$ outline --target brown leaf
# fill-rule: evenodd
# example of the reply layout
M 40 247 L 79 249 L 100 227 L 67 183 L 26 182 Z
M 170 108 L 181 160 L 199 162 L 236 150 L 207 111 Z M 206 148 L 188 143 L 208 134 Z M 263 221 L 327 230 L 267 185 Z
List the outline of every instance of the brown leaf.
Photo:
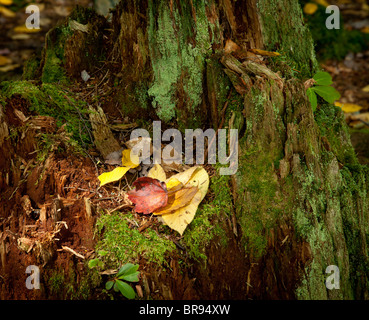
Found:
M 158 180 L 147 177 L 141 177 L 136 180 L 132 185 L 136 188 L 128 192 L 128 198 L 131 202 L 135 204 L 135 211 L 138 213 L 148 214 L 163 207 L 167 205 L 168 198 L 168 194 L 165 182 L 162 182 Z

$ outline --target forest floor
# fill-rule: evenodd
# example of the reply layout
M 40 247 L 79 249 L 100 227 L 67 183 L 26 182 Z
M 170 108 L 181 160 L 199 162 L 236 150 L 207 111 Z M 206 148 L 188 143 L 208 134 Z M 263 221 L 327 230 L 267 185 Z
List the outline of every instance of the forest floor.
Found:
M 0 210 L 0 289 L 0 299 L 37 299 L 51 297 L 56 299 L 61 297 L 78 298 L 99 298 L 101 290 L 97 291 L 92 294 L 79 287 L 79 279 L 86 276 L 85 271 L 82 267 L 85 260 L 93 257 L 96 243 L 95 234 L 95 216 L 83 214 L 89 206 L 87 198 L 101 209 L 114 209 L 122 204 L 118 197 L 113 197 L 105 190 L 98 190 L 99 182 L 97 176 L 102 173 L 91 158 L 78 156 L 64 144 L 61 138 L 57 147 L 62 146 L 65 151 L 57 154 L 50 153 L 43 167 L 35 166 L 25 178 L 25 183 L 20 179 L 19 187 L 14 190 L 9 189 L 2 197 L 8 199 Z M 74 0 L 58 0 L 56 4 L 52 1 L 39 1 L 41 12 L 41 31 L 37 33 L 19 33 L 15 28 L 23 24 L 27 16 L 22 5 L 14 5 L 14 16 L 0 12 L 0 24 L 3 28 L 0 37 L 0 80 L 21 80 L 23 66 L 33 53 L 41 52 L 44 45 L 46 32 L 72 11 Z M 342 61 L 327 60 L 321 66 L 332 75 L 335 88 L 342 94 L 340 102 L 359 105 L 361 109 L 355 113 L 346 113 L 347 122 L 350 127 L 352 141 L 361 163 L 369 165 L 369 119 L 355 120 L 355 115 L 369 113 L 369 92 L 363 89 L 369 85 L 369 51 L 355 53 L 349 52 Z M 2 161 L 8 161 L 16 155 L 20 156 L 22 160 L 19 167 L 15 169 L 20 177 L 36 162 L 37 141 L 38 129 L 31 129 L 21 145 L 14 146 L 8 145 L 8 152 Z M 25 270 L 28 265 L 41 263 L 45 265 L 52 258 L 58 269 L 65 269 L 68 279 L 64 279 L 57 273 L 51 273 L 43 291 L 29 290 L 24 286 Z M 23 124 L 12 110 L 18 109 L 27 117 L 33 115 L 25 106 L 24 99 L 12 99 L 14 109 L 7 108 L 6 117 L 14 127 L 22 128 Z M 176 298 L 197 298 L 191 287 L 192 279 L 182 279 L 182 294 Z M 64 223 L 58 223 L 53 215 L 41 218 L 45 211 L 51 209 L 57 216 L 59 200 L 62 205 Z M 63 131 L 57 131 L 53 125 L 40 126 L 42 132 L 48 131 L 63 137 Z M 36 220 L 31 203 L 43 203 L 39 207 L 38 214 L 40 218 Z M 142 228 L 148 221 L 138 215 L 136 219 Z M 92 6 L 91 1 L 85 0 L 78 3 L 85 6 Z M 120 113 L 112 109 L 109 115 L 113 118 Z M 65 280 L 70 284 L 69 288 L 61 287 Z M 32 256 L 26 253 L 36 249 L 37 254 Z M 171 268 L 178 271 L 178 267 L 174 263 Z M 150 295 L 155 299 L 155 291 Z M 151 273 L 150 269 L 141 271 Z M 26 212 L 22 216 L 17 212 Z M 53 244 L 57 238 L 57 247 Z M 360 21 L 367 18 L 360 17 Z M 0 178 L 0 187 L 3 182 Z

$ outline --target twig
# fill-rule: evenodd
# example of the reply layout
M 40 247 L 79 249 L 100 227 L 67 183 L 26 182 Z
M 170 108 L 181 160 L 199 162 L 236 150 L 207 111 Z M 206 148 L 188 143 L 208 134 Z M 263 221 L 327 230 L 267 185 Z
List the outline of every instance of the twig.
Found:
M 84 259 L 86 258 L 82 255 L 78 253 L 69 247 L 65 246 L 62 246 L 62 248 L 63 250 L 68 251 L 80 258 L 83 259 Z

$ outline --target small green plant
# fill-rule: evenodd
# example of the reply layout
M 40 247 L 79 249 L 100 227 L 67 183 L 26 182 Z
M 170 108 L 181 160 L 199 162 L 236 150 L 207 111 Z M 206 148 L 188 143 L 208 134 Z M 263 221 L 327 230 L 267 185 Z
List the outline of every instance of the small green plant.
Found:
M 112 287 L 116 292 L 120 291 L 122 295 L 129 299 L 134 299 L 136 295 L 135 292 L 131 286 L 124 281 L 133 282 L 137 282 L 139 281 L 138 277 L 139 273 L 137 270 L 139 267 L 139 265 L 134 265 L 130 263 L 127 263 L 120 268 L 118 272 L 113 279 L 106 282 L 105 288 L 109 291 Z
M 340 93 L 336 89 L 331 86 L 332 82 L 332 78 L 330 74 L 326 72 L 319 72 L 314 75 L 314 77 L 306 82 L 312 82 L 314 86 L 306 85 L 309 86 L 307 90 L 307 95 L 311 104 L 313 111 L 315 111 L 317 107 L 317 94 L 327 102 L 332 104 L 340 98 Z

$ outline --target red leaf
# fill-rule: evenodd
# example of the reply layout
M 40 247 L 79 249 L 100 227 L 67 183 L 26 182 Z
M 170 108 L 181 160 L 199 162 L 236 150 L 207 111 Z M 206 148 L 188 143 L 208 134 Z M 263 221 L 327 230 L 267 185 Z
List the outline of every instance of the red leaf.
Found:
M 158 209 L 167 205 L 168 198 L 168 194 L 167 189 L 165 183 L 153 178 L 145 177 L 141 177 L 136 180 L 132 185 L 136 188 L 128 192 L 128 197 L 131 202 L 135 204 L 135 211 L 138 213 L 148 214 L 153 212 Z

